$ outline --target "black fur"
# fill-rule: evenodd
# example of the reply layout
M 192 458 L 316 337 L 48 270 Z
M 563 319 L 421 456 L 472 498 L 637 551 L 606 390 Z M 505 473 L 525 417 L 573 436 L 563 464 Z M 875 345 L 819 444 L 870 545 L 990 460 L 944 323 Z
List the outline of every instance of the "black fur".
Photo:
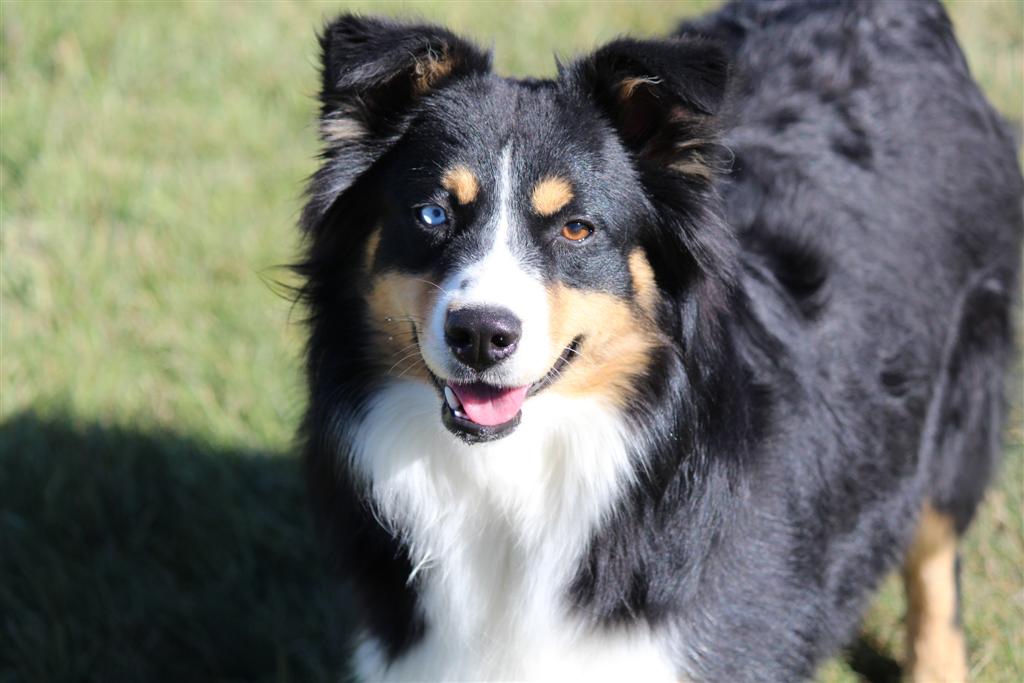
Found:
M 565 68 L 556 81 L 506 81 L 490 74 L 488 56 L 444 30 L 342 16 L 324 32 L 323 116 L 353 115 L 368 131 L 360 140 L 328 146 L 303 219 L 308 251 L 300 267 L 311 314 L 307 366 L 311 402 L 304 429 L 312 500 L 348 577 L 354 580 L 370 629 L 396 657 L 430 627 L 419 612 L 406 547 L 376 521 L 338 451 L 337 424 L 359 413 L 381 376 L 368 354 L 359 264 L 371 224 L 395 234 L 378 258 L 408 270 L 474 251 L 474 236 L 406 235 L 405 218 L 387 207 L 406 206 L 435 181 L 429 174 L 394 175 L 456 151 L 494 157 L 505 134 L 536 145 L 532 178 L 559 163 L 586 179 L 573 208 L 608 217 L 607 238 L 586 258 L 545 251 L 549 278 L 629 297 L 621 263 L 633 245 L 645 249 L 658 280 L 660 327 L 670 341 L 653 356 L 629 418 L 651 467 L 594 535 L 566 599 L 594 627 L 642 620 L 671 634 L 690 678 L 718 681 L 788 681 L 811 677 L 817 664 L 850 640 L 870 592 L 901 557 L 926 499 L 966 529 L 997 459 L 1001 436 L 1004 374 L 1013 351 L 1010 316 L 1021 252 L 1021 177 L 1010 136 L 974 84 L 939 3 L 785 2 L 731 4 L 663 41 L 620 40 Z M 419 56 L 431 50 L 449 55 L 458 66 L 425 97 L 409 89 Z M 721 175 L 713 180 L 672 170 L 672 162 L 694 156 Z M 656 77 L 624 101 L 615 86 L 630 75 Z M 469 227 L 489 206 L 485 201 L 457 219 Z M 707 143 L 680 150 L 676 143 L 698 137 Z

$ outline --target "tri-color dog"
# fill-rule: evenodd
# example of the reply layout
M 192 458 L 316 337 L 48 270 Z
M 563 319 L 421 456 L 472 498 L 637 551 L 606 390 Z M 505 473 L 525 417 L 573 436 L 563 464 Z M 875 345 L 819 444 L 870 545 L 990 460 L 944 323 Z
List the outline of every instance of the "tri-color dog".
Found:
M 957 548 L 1000 452 L 1004 381 L 1013 351 L 1010 316 L 1021 252 L 1022 181 L 1011 138 L 973 82 L 939 3 L 783 2 L 732 4 L 662 40 L 618 40 L 562 68 L 554 80 L 513 80 L 493 74 L 489 55 L 444 29 L 344 15 L 323 31 L 322 165 L 312 180 L 304 215 L 303 298 L 310 310 L 305 455 L 315 509 L 360 603 L 365 627 L 354 657 L 358 675 L 367 680 L 595 680 L 791 681 L 805 678 L 852 637 L 873 587 L 902 560 L 909 597 L 910 669 L 919 680 L 961 680 L 967 675 L 956 585 Z

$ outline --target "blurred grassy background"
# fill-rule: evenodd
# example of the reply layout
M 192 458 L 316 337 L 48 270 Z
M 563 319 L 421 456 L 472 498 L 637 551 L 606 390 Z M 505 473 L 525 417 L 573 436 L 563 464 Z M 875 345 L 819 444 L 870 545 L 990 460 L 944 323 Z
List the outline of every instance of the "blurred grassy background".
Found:
M 260 277 L 294 258 L 302 179 L 314 169 L 315 27 L 345 5 L 284 3 L 56 3 L 3 1 L 0 5 L 0 182 L 0 681 L 274 680 L 327 681 L 345 668 L 346 597 L 328 582 L 320 550 L 313 541 L 290 441 L 303 403 L 297 367 L 302 332 Z M 677 19 L 717 3 L 430 3 L 359 3 L 359 9 L 430 18 L 494 46 L 499 70 L 514 75 L 553 73 L 552 52 L 572 56 L 620 33 L 663 34 Z M 965 618 L 974 677 L 980 681 L 1020 681 L 1024 676 L 1024 526 L 1021 519 L 1024 441 L 1018 400 L 1002 473 L 970 537 L 964 562 Z M 1024 3 L 964 2 L 949 5 L 974 73 L 1001 112 L 1017 124 L 1023 119 Z M 864 639 L 844 658 L 826 666 L 822 681 L 892 680 L 901 648 L 902 596 L 890 580 L 866 622 Z

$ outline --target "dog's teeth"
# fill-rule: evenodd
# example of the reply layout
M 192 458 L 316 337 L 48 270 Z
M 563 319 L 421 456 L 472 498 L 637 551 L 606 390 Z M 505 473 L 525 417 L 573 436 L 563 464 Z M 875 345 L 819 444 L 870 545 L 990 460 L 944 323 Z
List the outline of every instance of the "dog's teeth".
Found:
M 467 419 L 468 421 L 468 416 L 460 409 L 453 409 L 453 414 L 457 417 L 461 419 Z
M 446 401 L 451 409 L 457 413 L 462 406 L 461 405 L 454 393 L 448 386 L 444 386 L 444 394 Z

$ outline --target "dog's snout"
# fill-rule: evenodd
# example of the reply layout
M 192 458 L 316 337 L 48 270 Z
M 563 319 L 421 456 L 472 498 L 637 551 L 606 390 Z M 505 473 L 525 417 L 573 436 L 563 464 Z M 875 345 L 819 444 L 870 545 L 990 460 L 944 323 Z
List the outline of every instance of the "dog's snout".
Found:
M 452 352 L 461 362 L 478 371 L 485 370 L 513 354 L 521 336 L 522 326 L 520 321 L 510 310 L 494 307 L 472 307 L 451 310 L 447 313 L 445 324 L 445 341 Z

